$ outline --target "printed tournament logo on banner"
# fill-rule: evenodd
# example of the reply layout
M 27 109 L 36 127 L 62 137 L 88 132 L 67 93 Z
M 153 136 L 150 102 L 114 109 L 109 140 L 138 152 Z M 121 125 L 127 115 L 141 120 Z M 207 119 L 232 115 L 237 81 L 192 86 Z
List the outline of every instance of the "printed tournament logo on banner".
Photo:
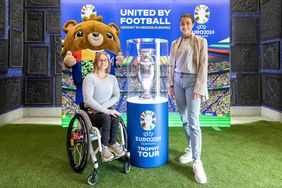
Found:
M 194 12 L 194 18 L 195 20 L 199 25 L 196 26 L 197 30 L 193 30 L 192 32 L 196 35 L 198 35 L 205 38 L 208 38 L 209 35 L 213 35 L 215 34 L 215 30 L 214 29 L 210 30 L 207 29 L 207 25 L 204 25 L 209 21 L 210 17 L 210 10 L 208 6 L 206 5 L 199 5 L 195 7 Z
M 140 123 L 143 129 L 147 131 L 153 130 L 155 128 L 156 124 L 156 117 L 154 112 L 152 111 L 147 111 L 149 110 L 145 111 L 141 114 L 140 119 Z
M 87 18 L 90 17 L 91 14 L 95 14 L 93 15 L 97 16 L 97 12 L 95 6 L 91 5 L 92 4 L 88 4 L 84 6 L 81 8 L 81 17 L 82 21 L 86 16 Z
M 194 17 L 197 23 L 201 24 L 205 24 L 207 21 L 208 23 L 208 21 L 210 17 L 210 11 L 207 5 L 200 5 L 196 7 L 194 11 Z

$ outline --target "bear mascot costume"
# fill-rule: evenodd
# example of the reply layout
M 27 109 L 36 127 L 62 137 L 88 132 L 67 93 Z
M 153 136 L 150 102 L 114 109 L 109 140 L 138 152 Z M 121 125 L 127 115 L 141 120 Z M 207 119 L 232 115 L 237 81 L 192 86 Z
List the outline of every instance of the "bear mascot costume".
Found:
M 85 76 L 91 72 L 93 72 L 93 62 L 95 58 L 96 53 L 100 51 L 105 51 L 110 55 L 111 65 L 111 69 L 110 74 L 115 74 L 115 68 L 120 67 L 122 64 L 124 59 L 121 52 L 120 46 L 120 42 L 118 36 L 120 31 L 117 25 L 113 23 L 107 25 L 102 22 L 102 17 L 92 14 L 88 17 L 85 17 L 83 22 L 78 23 L 74 20 L 67 21 L 64 25 L 64 32 L 66 33 L 61 54 L 64 58 L 63 69 L 68 68 L 72 68 L 72 75 L 74 83 L 76 86 L 76 102 L 79 106 L 83 102 L 82 87 L 82 83 Z

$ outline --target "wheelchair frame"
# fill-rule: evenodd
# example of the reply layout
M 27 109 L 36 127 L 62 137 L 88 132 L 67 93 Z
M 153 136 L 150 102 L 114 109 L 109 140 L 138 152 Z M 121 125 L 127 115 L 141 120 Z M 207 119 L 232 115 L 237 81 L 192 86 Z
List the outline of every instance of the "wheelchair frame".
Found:
M 98 180 L 98 174 L 99 170 L 98 159 L 96 156 L 100 151 L 101 154 L 102 150 L 101 137 L 99 129 L 93 126 L 88 115 L 84 110 L 80 110 L 71 120 L 68 128 L 67 135 L 67 153 L 70 165 L 73 170 L 78 173 L 83 171 L 87 165 L 88 159 L 89 161 L 90 155 L 94 166 L 93 171 L 88 177 L 87 181 L 89 185 L 95 185 Z M 120 136 L 120 145 L 124 148 L 125 154 L 123 157 L 124 158 L 123 171 L 125 173 L 129 173 L 130 169 L 130 152 L 128 151 L 127 132 L 122 118 L 119 124 Z M 98 147 L 94 150 L 91 142 L 96 140 L 98 141 Z M 113 160 L 117 159 L 122 157 L 115 157 Z

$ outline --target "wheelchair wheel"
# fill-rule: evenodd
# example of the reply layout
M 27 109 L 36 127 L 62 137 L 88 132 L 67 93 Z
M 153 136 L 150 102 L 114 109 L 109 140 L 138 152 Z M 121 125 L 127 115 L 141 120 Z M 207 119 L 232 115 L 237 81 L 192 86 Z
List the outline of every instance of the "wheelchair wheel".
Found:
M 130 162 L 130 157 L 128 149 L 128 140 L 127 129 L 126 129 L 124 121 L 121 118 L 120 125 L 122 128 L 123 132 L 124 142 L 122 143 L 121 135 L 121 131 L 119 128 L 117 135 L 117 140 L 126 150 L 126 155 L 119 159 L 123 162 L 123 173 L 129 173 L 131 167 Z
M 71 168 L 76 172 L 82 172 L 86 166 L 88 161 L 89 155 L 89 135 L 87 127 L 83 118 L 81 114 L 76 114 L 71 120 L 68 128 L 67 137 L 67 153 Z
M 123 164 L 123 172 L 126 174 L 130 172 L 131 165 L 130 164 L 129 160 L 127 161 Z
M 96 184 L 97 183 L 99 178 L 98 175 L 98 169 L 94 169 L 94 170 L 92 174 L 88 176 L 87 183 L 92 186 Z
M 128 142 L 127 129 L 126 129 L 124 121 L 121 119 L 120 120 L 120 126 L 121 126 L 123 131 L 124 143 L 122 143 L 121 132 L 120 128 L 119 130 L 118 128 L 117 137 L 117 142 L 118 142 L 126 149 L 128 149 Z

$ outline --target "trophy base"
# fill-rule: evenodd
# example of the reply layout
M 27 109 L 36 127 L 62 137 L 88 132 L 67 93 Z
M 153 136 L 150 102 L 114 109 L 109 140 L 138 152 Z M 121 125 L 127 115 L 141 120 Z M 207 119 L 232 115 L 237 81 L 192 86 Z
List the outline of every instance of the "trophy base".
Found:
M 139 96 L 139 99 L 151 99 L 153 97 L 151 95 L 147 93 L 143 93 L 143 94 Z

